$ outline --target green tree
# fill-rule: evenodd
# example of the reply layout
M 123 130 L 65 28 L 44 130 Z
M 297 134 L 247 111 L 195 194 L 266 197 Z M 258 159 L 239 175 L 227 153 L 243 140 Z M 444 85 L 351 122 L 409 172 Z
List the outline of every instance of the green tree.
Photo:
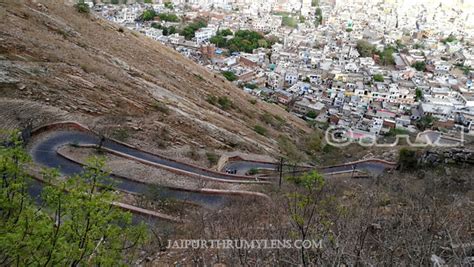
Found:
M 228 40 L 224 37 L 232 34 L 231 30 L 224 30 L 218 32 L 210 41 L 215 44 L 219 47 L 227 48 L 231 52 L 238 52 L 243 51 L 248 53 L 252 53 L 254 49 L 261 47 L 268 47 L 274 44 L 277 40 L 274 38 L 265 39 L 265 37 L 259 33 L 254 31 L 244 30 L 240 30 L 235 33 L 233 38 Z
M 238 77 L 232 72 L 230 71 L 223 71 L 222 74 L 227 80 L 232 82 L 233 81 L 237 80 Z
M 292 28 L 296 28 L 297 26 L 298 21 L 297 20 L 295 17 L 287 15 L 284 15 L 282 18 L 282 25 L 288 27 Z
M 316 19 L 315 20 L 315 25 L 317 25 L 317 26 L 322 24 L 323 20 L 323 16 L 321 8 L 317 7 L 319 8 L 316 8 L 315 15 Z
M 306 117 L 311 118 L 313 119 L 317 117 L 317 113 L 315 111 L 311 110 L 306 113 Z
M 176 14 L 168 13 L 162 13 L 158 14 L 159 19 L 162 21 L 175 22 L 179 22 L 179 19 L 177 15 Z
M 258 43 L 258 47 L 262 47 L 264 48 L 268 47 L 268 44 L 266 40 L 264 39 L 260 39 L 256 42 Z
M 384 78 L 382 74 L 377 74 L 373 75 L 373 80 L 377 82 L 383 82 L 384 80 Z
M 45 185 L 41 194 L 42 206 L 36 206 L 27 193 L 29 178 L 25 170 L 30 159 L 22 147 L 17 134 L 13 134 L 0 148 L 0 170 L 2 177 L 0 184 L 0 255 L 2 265 L 31 266 L 60 266 L 99 265 L 109 266 L 122 265 L 133 259 L 137 248 L 144 240 L 144 226 L 131 227 L 131 214 L 123 212 L 111 204 L 117 198 L 111 188 L 103 183 L 107 174 L 102 171 L 104 165 L 102 160 L 94 159 L 90 161 L 83 174 L 68 178 L 67 180 L 59 179 L 59 173 L 55 170 L 46 170 L 42 176 L 50 185 Z
M 450 43 L 456 41 L 456 38 L 451 34 L 446 38 L 441 41 L 445 44 Z
M 223 29 L 225 30 L 220 30 L 217 34 L 217 35 L 224 36 L 228 36 L 233 35 L 233 32 L 229 29 Z
M 357 47 L 356 47 L 361 57 L 372 57 L 372 56 L 375 52 L 375 47 L 365 40 L 358 40 L 357 43 Z
M 163 35 L 167 36 L 173 34 L 175 34 L 177 31 L 175 27 L 173 26 L 172 26 L 165 28 L 163 31 Z
M 311 5 L 313 7 L 319 6 L 319 0 L 312 0 Z
M 187 40 L 190 40 L 195 37 L 195 32 L 199 29 L 207 26 L 207 24 L 206 20 L 202 18 L 198 18 L 193 22 L 189 24 L 184 28 L 182 30 L 180 34 L 184 36 Z
M 380 57 L 381 61 L 383 65 L 394 65 L 395 63 L 395 62 L 393 54 L 395 53 L 396 49 L 390 46 L 386 47 L 385 47 L 383 51 L 378 51 L 377 53 Z
M 334 205 L 334 199 L 326 197 L 323 193 L 325 186 L 324 178 L 316 170 L 299 176 L 291 176 L 286 178 L 292 185 L 296 186 L 291 193 L 286 193 L 287 205 L 291 224 L 295 229 L 300 240 L 309 240 L 324 236 L 330 236 L 329 229 L 331 222 L 329 215 L 329 211 L 334 210 L 338 210 Z M 301 262 L 303 266 L 308 266 L 311 262 L 308 258 L 305 248 L 301 246 L 300 250 Z
M 415 101 L 419 101 L 423 99 L 423 93 L 421 89 L 420 88 L 416 88 L 415 95 Z
M 139 18 L 141 20 L 146 21 L 150 21 L 154 19 L 156 15 L 156 12 L 152 9 L 149 9 L 145 10 Z
M 164 3 L 165 8 L 170 9 L 174 9 L 173 3 L 168 1 Z
M 412 64 L 413 69 L 414 68 L 418 71 L 425 71 L 426 69 L 426 63 L 423 61 L 418 61 Z
M 408 149 L 409 148 L 401 148 L 399 152 L 399 160 L 400 168 L 402 171 L 406 171 L 415 170 L 418 164 L 418 159 L 416 153 L 416 151 Z
M 432 115 L 428 115 L 423 117 L 418 121 L 417 121 L 416 125 L 419 130 L 423 131 L 432 127 L 435 121 L 435 119 Z
M 217 47 L 222 48 L 226 47 L 227 41 L 225 37 L 220 35 L 216 35 L 210 38 L 210 42 L 216 45 Z

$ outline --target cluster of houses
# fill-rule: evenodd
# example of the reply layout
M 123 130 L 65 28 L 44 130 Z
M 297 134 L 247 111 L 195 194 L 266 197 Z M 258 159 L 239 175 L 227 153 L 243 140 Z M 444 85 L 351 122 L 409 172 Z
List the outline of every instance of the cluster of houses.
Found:
M 237 77 L 236 83 L 248 93 L 283 106 L 296 115 L 323 125 L 339 125 L 352 129 L 352 140 L 373 139 L 396 128 L 416 133 L 418 122 L 428 117 L 437 128 L 447 132 L 460 130 L 467 132 L 474 130 L 474 33 L 472 25 L 467 25 L 474 17 L 461 13 L 462 7 L 414 5 L 406 10 L 397 5 L 398 1 L 364 6 L 361 1 L 349 0 L 342 4 L 338 1 L 316 7 L 309 1 L 244 1 L 217 1 L 207 0 L 205 7 L 195 6 L 191 10 L 179 9 L 184 4 L 176 0 L 174 12 L 189 19 L 204 17 L 208 19 L 207 27 L 199 29 L 191 41 L 178 34 L 164 35 L 161 29 L 155 29 L 148 24 L 135 21 L 145 8 L 153 8 L 157 13 L 168 12 L 163 4 L 104 5 L 96 6 L 96 11 L 108 19 L 142 32 L 148 36 L 173 48 L 214 72 L 232 71 Z M 251 53 L 237 52 L 231 53 L 210 43 L 210 39 L 221 29 L 257 31 L 278 41 L 270 47 L 260 47 Z M 358 49 L 358 42 L 363 39 L 378 52 L 392 46 L 391 59 L 388 63 L 382 59 L 380 53 L 365 54 Z M 282 27 L 282 12 L 293 14 L 297 9 L 300 19 L 295 27 Z M 323 24 L 316 23 L 316 8 L 323 14 Z M 163 22 L 163 27 L 180 26 L 175 22 Z M 417 62 L 423 65 L 422 70 L 415 67 Z

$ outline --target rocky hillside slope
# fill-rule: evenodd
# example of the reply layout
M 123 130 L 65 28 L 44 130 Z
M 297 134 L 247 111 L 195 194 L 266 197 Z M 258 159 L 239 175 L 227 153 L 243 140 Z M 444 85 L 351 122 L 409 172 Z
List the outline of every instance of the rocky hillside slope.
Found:
M 280 134 L 286 134 L 294 138 L 308 131 L 304 122 L 292 116 L 276 105 L 251 101 L 251 97 L 232 84 L 224 80 L 221 75 L 212 73 L 170 49 L 142 35 L 106 21 L 93 14 L 80 14 L 72 7 L 53 0 L 22 0 L 16 1 L 0 0 L 0 103 L 3 121 L 12 124 L 33 118 L 36 123 L 64 118 L 75 119 L 97 129 L 114 132 L 132 142 L 164 147 L 185 145 L 266 153 L 276 152 L 276 137 Z M 232 101 L 232 107 L 224 110 L 216 104 L 209 104 L 208 98 L 226 96 Z M 253 130 L 257 124 L 268 129 L 265 135 L 258 134 Z

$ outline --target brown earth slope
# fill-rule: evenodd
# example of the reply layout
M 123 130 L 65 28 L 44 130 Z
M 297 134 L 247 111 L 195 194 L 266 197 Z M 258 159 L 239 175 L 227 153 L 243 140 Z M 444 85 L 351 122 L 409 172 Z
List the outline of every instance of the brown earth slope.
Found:
M 170 49 L 138 33 L 127 30 L 91 14 L 79 14 L 73 7 L 58 3 L 63 1 L 0 0 L 0 102 L 2 121 L 10 122 L 31 119 L 38 123 L 62 118 L 75 119 L 97 129 L 112 128 L 123 137 L 131 136 L 129 142 L 165 146 L 189 145 L 230 150 L 240 150 L 264 153 L 276 152 L 276 137 L 282 133 L 297 137 L 308 131 L 304 122 L 292 116 L 278 106 L 260 102 L 252 104 L 249 96 L 217 74 L 212 73 Z M 207 102 L 208 96 L 226 96 L 232 100 L 234 106 L 226 111 Z M 265 137 L 254 132 L 255 125 L 261 125 L 269 129 Z

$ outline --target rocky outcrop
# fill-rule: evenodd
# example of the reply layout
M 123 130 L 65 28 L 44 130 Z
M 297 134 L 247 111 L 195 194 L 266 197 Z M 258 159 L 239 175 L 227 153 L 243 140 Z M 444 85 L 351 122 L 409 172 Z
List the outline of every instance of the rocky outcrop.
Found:
M 425 151 L 421 158 L 420 157 L 420 162 L 424 164 L 444 164 L 442 163 L 449 164 L 474 164 L 474 150 L 470 150 L 461 148 L 452 148 L 450 149 L 445 149 L 429 150 Z

